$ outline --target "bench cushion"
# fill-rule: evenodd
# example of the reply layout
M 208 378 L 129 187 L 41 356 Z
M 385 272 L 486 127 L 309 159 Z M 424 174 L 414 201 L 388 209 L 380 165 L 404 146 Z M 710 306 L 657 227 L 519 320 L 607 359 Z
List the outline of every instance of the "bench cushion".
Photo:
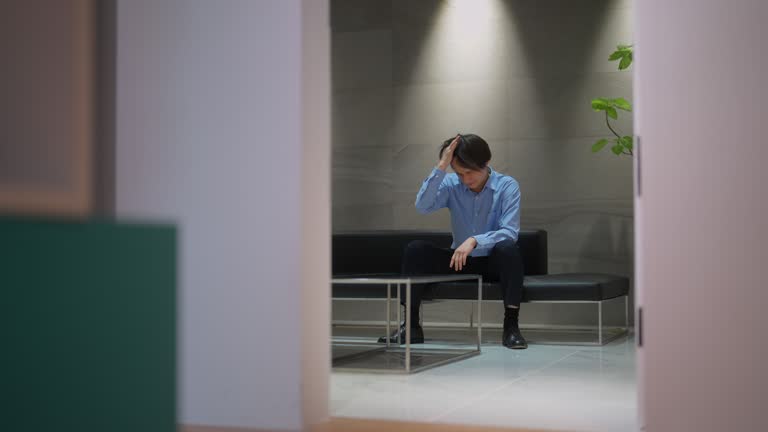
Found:
M 565 273 L 561 274 L 542 275 L 526 277 L 523 297 L 524 301 L 577 300 L 585 300 L 594 301 L 611 299 L 616 297 L 628 295 L 629 291 L 629 279 L 625 277 L 607 274 L 585 273 Z

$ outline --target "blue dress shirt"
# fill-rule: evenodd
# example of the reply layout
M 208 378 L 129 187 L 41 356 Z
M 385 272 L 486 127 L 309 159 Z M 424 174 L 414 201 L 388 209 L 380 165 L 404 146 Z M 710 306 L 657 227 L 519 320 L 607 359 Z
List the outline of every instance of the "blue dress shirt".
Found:
M 488 256 L 496 243 L 509 239 L 517 241 L 520 224 L 520 191 L 518 183 L 514 178 L 496 172 L 490 168 L 490 176 L 482 191 L 475 193 L 462 183 L 455 173 L 448 173 L 436 167 L 423 183 L 417 195 L 415 204 L 418 211 L 424 215 L 446 207 L 450 210 L 453 238 L 452 248 L 455 249 L 470 237 L 477 239 L 477 246 L 469 256 Z

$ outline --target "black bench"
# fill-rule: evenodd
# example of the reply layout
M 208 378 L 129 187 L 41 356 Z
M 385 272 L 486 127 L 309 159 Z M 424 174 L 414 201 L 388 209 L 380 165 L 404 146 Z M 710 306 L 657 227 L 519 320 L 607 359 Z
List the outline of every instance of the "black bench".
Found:
M 598 305 L 598 336 L 597 345 L 602 345 L 628 332 L 628 303 L 629 281 L 626 277 L 608 274 L 578 273 L 548 274 L 547 233 L 541 230 L 522 230 L 517 241 L 523 258 L 525 272 L 523 302 L 532 303 L 590 303 Z M 414 231 L 395 230 L 335 233 L 332 239 L 332 272 L 334 276 L 369 274 L 398 274 L 401 270 L 402 254 L 408 243 L 417 239 L 430 241 L 441 247 L 449 247 L 452 241 L 452 234 L 444 232 Z M 477 300 L 477 284 L 471 281 L 465 282 L 448 282 L 435 285 L 426 299 L 441 300 Z M 605 338 L 603 320 L 603 306 L 605 302 L 624 299 L 625 327 L 619 332 Z M 369 299 L 386 297 L 386 290 L 371 289 L 370 285 L 349 285 L 333 284 L 332 297 L 336 299 Z M 483 281 L 483 300 L 502 300 L 499 283 Z

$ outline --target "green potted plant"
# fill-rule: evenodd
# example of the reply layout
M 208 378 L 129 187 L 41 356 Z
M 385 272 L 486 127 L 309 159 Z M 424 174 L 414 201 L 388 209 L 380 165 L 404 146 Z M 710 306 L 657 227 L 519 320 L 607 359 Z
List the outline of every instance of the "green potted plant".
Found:
M 628 135 L 620 135 L 611 124 L 610 119 L 617 120 L 619 111 L 632 112 L 632 104 L 624 98 L 618 98 L 598 98 L 592 99 L 591 104 L 594 111 L 604 113 L 606 124 L 613 136 L 610 138 L 603 138 L 595 142 L 592 146 L 592 152 L 598 152 L 610 143 L 614 143 L 610 148 L 613 153 L 617 155 L 633 155 L 633 137 Z M 619 45 L 616 50 L 609 57 L 609 61 L 619 61 L 618 70 L 626 70 L 631 64 L 633 60 L 633 49 L 632 45 Z

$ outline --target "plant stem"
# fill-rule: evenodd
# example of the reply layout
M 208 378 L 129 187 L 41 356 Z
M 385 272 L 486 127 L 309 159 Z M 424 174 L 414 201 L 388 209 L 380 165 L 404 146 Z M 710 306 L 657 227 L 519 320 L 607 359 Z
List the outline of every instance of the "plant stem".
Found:
M 617 138 L 621 139 L 621 137 L 611 126 L 609 122 L 609 118 L 607 113 L 606 111 L 605 117 L 607 126 L 611 131 Z M 628 155 L 633 156 L 633 154 L 632 150 L 626 149 L 621 153 Z
M 605 116 L 607 126 L 616 137 L 620 139 L 621 137 L 611 126 L 609 122 L 609 117 L 606 111 Z

